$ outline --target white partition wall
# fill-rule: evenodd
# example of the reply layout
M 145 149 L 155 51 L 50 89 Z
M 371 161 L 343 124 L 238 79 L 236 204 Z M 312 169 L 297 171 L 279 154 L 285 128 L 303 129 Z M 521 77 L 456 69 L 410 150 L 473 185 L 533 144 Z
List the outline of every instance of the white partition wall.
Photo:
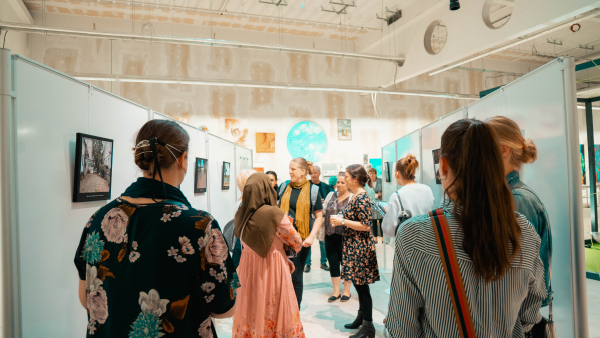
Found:
M 577 112 L 571 100 L 575 98 L 574 83 L 570 83 L 569 72 L 574 72 L 572 59 L 562 59 L 549 63 L 544 67 L 504 87 L 478 102 L 468 107 L 468 115 L 472 118 L 483 119 L 498 115 L 503 115 L 512 119 L 520 126 L 525 137 L 533 140 L 537 147 L 538 160 L 533 164 L 523 166 L 520 178 L 533 189 L 545 205 L 550 218 L 553 240 L 553 268 L 552 283 L 555 300 L 553 310 L 559 337 L 587 337 L 587 313 L 585 293 L 585 268 L 583 264 L 583 234 L 578 232 L 581 219 L 577 214 L 581 209 L 581 172 L 579 166 L 579 157 L 578 142 Z M 579 198 L 573 198 L 572 190 L 576 190 Z M 575 142 L 569 141 L 570 135 L 575 135 Z M 580 176 L 576 181 L 571 176 Z M 575 160 L 570 158 L 576 154 Z
M 49 338 L 78 337 L 86 334 L 87 316 L 78 299 L 78 276 L 73 260 L 83 230 L 88 218 L 108 201 L 72 203 L 76 138 L 78 132 L 113 139 L 112 198 L 117 197 L 142 174 L 133 159 L 136 132 L 151 118 L 170 118 L 70 77 L 33 61 L 17 56 L 5 58 L 3 54 L 2 75 L 8 68 L 12 74 L 11 103 L 8 109 L 2 106 L 2 118 L 15 119 L 6 129 L 14 136 L 1 144 L 3 154 L 14 154 L 15 162 L 8 165 L 1 159 L 3 168 L 16 168 L 2 171 L 2 191 L 11 190 L 8 195 L 16 198 L 2 198 L 3 211 L 9 211 L 10 215 L 3 214 L 2 234 L 13 234 L 14 241 L 3 242 L 2 262 L 8 262 L 9 267 L 3 267 L 2 282 L 2 300 L 15 299 L 10 305 L 4 304 L 2 315 L 3 331 L 6 337 Z M 188 173 L 180 188 L 196 209 L 212 209 L 221 225 L 233 218 L 231 212 L 236 199 L 235 170 L 236 163 L 235 152 L 251 157 L 252 151 L 213 136 L 207 137 L 205 132 L 179 122 L 190 136 Z M 201 194 L 193 194 L 195 157 L 208 158 L 213 165 L 209 172 L 209 192 Z M 230 190 L 220 190 L 222 161 L 231 162 L 232 178 Z M 209 155 L 207 143 L 211 141 L 213 159 Z M 17 183 L 7 186 L 6 181 Z M 212 184 L 217 179 L 218 185 Z
M 384 201 L 388 201 L 390 197 L 397 189 L 397 181 L 395 180 L 394 173 L 395 169 L 394 167 L 397 159 L 396 152 L 396 142 L 392 142 L 392 143 L 388 145 L 383 147 L 382 152 L 382 166 L 387 162 L 389 163 L 389 175 L 391 179 L 391 182 L 386 182 L 386 178 L 382 176 L 382 198 Z
M 533 164 L 525 165 L 521 172 L 521 179 L 534 190 L 546 206 L 551 224 L 553 252 L 552 286 L 554 291 L 553 315 L 559 337 L 588 337 L 586 289 L 583 245 L 584 237 L 579 225 L 582 221 L 581 208 L 581 178 L 576 100 L 574 63 L 572 58 L 560 58 L 546 65 L 474 103 L 422 128 L 421 133 L 422 183 L 431 186 L 438 206 L 443 197 L 441 185 L 436 184 L 434 171 L 432 151 L 440 148 L 442 133 L 454 122 L 466 117 L 482 120 L 499 115 L 509 117 L 519 124 L 525 137 L 533 140 L 538 150 L 538 160 Z M 407 145 L 407 140 L 397 140 L 399 145 Z M 541 313 L 549 312 L 546 307 Z
M 242 170 L 247 169 L 253 169 L 253 154 L 252 150 L 236 145 L 235 148 L 235 157 L 236 161 L 235 170 L 235 179 Z M 241 191 L 238 189 L 236 189 L 236 198 L 240 199 L 241 195 Z M 237 184 L 237 179 L 236 182 Z
M 208 186 L 210 194 L 210 212 L 218 222 L 221 227 L 234 218 L 234 209 L 237 198 L 237 188 L 235 172 L 235 144 L 234 144 L 210 133 L 208 137 L 209 142 L 208 153 L 209 159 Z M 224 161 L 230 163 L 230 185 L 228 190 L 222 189 L 222 181 L 223 165 Z

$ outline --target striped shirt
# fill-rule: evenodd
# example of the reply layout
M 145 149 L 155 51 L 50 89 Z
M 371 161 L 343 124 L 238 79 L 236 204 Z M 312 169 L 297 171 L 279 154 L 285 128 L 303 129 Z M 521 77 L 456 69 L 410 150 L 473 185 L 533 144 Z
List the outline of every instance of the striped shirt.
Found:
M 428 215 L 419 215 L 405 222 L 397 234 L 394 261 L 394 269 L 386 327 L 391 338 L 436 337 L 460 337 L 447 286 L 434 232 Z M 502 280 L 486 283 L 482 278 L 475 275 L 473 262 L 462 247 L 464 236 L 456 217 L 452 215 L 454 203 L 450 202 L 444 206 L 444 210 L 452 237 L 469 304 L 478 338 L 493 337 L 521 337 L 542 318 L 538 311 L 547 294 L 544 282 L 544 267 L 539 255 L 540 239 L 532 225 L 519 213 L 517 219 L 522 230 L 521 245 L 522 255 L 518 255 L 513 262 L 515 269 L 509 270 Z M 462 211 L 458 207 L 457 214 Z

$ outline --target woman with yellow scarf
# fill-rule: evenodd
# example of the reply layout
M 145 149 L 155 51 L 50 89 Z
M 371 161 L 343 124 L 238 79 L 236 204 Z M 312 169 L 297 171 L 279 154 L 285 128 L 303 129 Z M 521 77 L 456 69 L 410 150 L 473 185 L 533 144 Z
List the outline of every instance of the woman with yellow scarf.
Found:
M 315 237 L 321 226 L 322 222 L 322 202 L 320 198 L 317 198 L 314 208 L 311 204 L 311 183 L 307 179 L 307 175 L 312 174 L 313 170 L 312 162 L 308 162 L 303 158 L 296 158 L 291 161 L 289 166 L 290 182 L 282 196 L 280 202 L 280 207 L 283 212 L 292 218 L 294 227 L 299 233 L 303 242 L 303 246 L 296 257 L 291 258 L 296 270 L 292 273 L 292 280 L 299 308 L 302 300 L 303 286 L 303 275 L 306 261 Z

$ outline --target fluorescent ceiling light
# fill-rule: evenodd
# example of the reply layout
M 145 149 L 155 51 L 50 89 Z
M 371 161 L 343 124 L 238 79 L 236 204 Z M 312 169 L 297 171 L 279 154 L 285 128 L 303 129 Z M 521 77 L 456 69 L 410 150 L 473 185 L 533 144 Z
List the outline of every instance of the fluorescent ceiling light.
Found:
M 577 108 L 580 109 L 586 110 L 584 109 L 586 109 L 585 106 L 579 106 L 578 104 Z M 592 107 L 592 110 L 600 110 L 600 107 Z
M 102 75 L 82 74 L 72 75 L 76 79 L 84 81 L 111 81 L 164 84 L 181 84 L 196 85 L 219 86 L 245 87 L 250 88 L 285 89 L 301 90 L 364 93 L 370 93 L 394 95 L 416 96 L 442 98 L 478 100 L 478 95 L 424 91 L 412 91 L 408 90 L 402 91 L 387 90 L 382 88 L 362 87 L 340 86 L 333 87 L 327 86 L 309 85 L 244 81 L 221 80 L 201 79 L 183 79 L 164 77 L 149 77 Z
M 103 38 L 115 40 L 142 41 L 207 46 L 217 46 L 233 48 L 244 48 L 282 52 L 329 56 L 380 61 L 404 62 L 405 57 L 346 52 L 328 51 L 306 48 L 299 48 L 281 45 L 262 44 L 210 39 L 172 36 L 153 35 L 155 36 L 129 33 L 115 33 L 61 28 L 5 22 L 0 22 L 0 28 L 3 30 L 9 30 L 50 35 L 82 36 L 96 38 Z
M 450 66 L 445 67 L 436 71 L 429 73 L 430 76 L 449 70 L 456 67 L 473 61 L 499 52 L 513 47 L 523 43 L 564 28 L 569 27 L 575 22 L 579 22 L 598 16 L 600 13 L 598 10 L 594 10 L 591 14 L 585 15 L 580 18 L 575 19 L 568 22 L 555 27 L 532 35 L 528 37 L 520 37 L 519 40 L 513 43 L 497 48 L 485 53 L 460 62 Z

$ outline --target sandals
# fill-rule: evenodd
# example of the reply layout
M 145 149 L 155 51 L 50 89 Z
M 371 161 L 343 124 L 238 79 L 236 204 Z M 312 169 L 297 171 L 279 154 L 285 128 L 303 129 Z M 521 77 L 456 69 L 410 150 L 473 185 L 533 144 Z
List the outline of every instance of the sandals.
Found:
M 329 303 L 336 301 L 336 300 L 341 298 L 341 293 L 340 295 L 336 297 L 337 296 L 332 296 L 328 298 L 328 302 L 331 302 Z

